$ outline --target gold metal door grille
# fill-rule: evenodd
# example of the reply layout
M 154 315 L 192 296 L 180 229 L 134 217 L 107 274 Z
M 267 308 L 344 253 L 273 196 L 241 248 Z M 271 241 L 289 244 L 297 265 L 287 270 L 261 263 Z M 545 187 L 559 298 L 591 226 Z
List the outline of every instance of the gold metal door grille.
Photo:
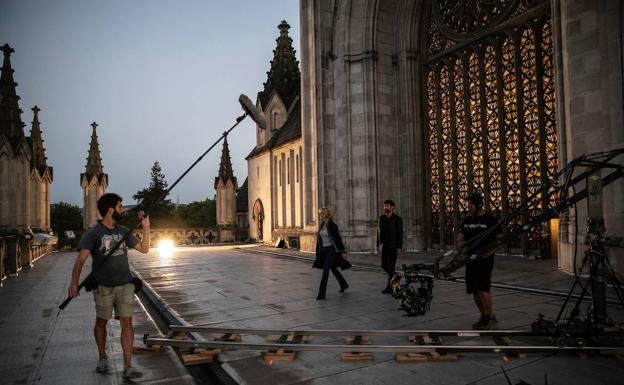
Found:
M 501 218 L 518 206 L 522 200 L 538 191 L 551 180 L 558 170 L 557 137 L 552 31 L 547 3 L 542 1 L 519 1 L 513 13 L 514 20 L 503 20 L 499 26 L 491 26 L 489 31 L 480 30 L 470 41 L 470 34 L 466 33 L 457 41 L 436 24 L 436 0 L 434 0 L 428 28 L 423 80 L 425 85 L 424 104 L 429 171 L 430 217 L 429 246 L 442 248 L 453 243 L 462 217 L 465 213 L 465 198 L 469 193 L 478 192 L 484 195 L 486 209 Z M 511 246 L 526 254 L 538 253 L 543 257 L 549 257 L 550 227 L 546 224 L 533 229 Z M 542 210 L 555 204 L 558 197 L 541 193 L 521 216 L 512 221 L 511 226 L 518 226 L 541 214 Z

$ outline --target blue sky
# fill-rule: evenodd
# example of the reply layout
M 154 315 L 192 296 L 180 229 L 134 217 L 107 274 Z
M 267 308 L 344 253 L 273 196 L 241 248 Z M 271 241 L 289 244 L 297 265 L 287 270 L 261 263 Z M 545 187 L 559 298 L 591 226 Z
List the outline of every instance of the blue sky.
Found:
M 108 191 L 120 193 L 127 205 L 132 202 L 132 195 L 149 184 L 150 169 L 154 161 L 159 161 L 169 185 L 230 126 L 242 112 L 237 100 L 242 92 L 254 101 L 266 78 L 279 32 L 277 26 L 284 18 L 291 26 L 290 34 L 299 61 L 299 0 L 225 1 L 106 0 L 1 0 L 0 5 L 0 45 L 7 43 L 16 50 L 11 58 L 27 136 L 32 122 L 32 106 L 38 106 L 48 164 L 55 168 L 51 202 L 63 201 L 83 206 L 79 177 L 85 166 L 91 132 L 90 122 L 96 121 L 104 169 L 109 176 Z M 184 203 L 214 197 L 214 178 L 217 174 L 221 150 L 221 145 L 209 153 L 171 193 L 170 199 Z M 255 125 L 247 118 L 228 137 L 235 175 L 241 185 L 248 173 L 245 158 L 255 144 Z

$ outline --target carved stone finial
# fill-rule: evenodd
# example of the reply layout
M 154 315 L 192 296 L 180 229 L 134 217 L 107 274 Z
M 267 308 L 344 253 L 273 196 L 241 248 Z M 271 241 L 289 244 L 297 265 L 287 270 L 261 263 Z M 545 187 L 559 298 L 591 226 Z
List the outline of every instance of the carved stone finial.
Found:
M 1 50 L 2 50 L 5 56 L 9 56 L 12 55 L 10 54 L 15 52 L 14 49 L 10 47 L 6 42 L 0 49 Z

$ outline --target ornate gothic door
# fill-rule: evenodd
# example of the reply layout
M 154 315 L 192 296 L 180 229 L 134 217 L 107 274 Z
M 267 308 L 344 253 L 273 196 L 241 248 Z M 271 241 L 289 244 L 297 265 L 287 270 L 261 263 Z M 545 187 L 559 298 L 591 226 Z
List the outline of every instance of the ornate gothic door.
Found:
M 557 139 L 552 32 L 549 2 L 542 0 L 430 0 L 430 13 L 427 17 L 423 57 L 424 113 L 427 158 L 429 162 L 429 210 L 430 217 L 429 246 L 442 248 L 453 243 L 465 208 L 465 197 L 474 191 L 484 195 L 486 209 L 500 218 L 505 216 L 527 197 L 537 193 L 538 199 L 511 226 L 519 226 L 555 203 L 556 197 L 540 193 L 541 188 L 550 184 L 558 169 Z M 549 257 L 549 226 L 531 228 L 530 233 L 511 246 L 525 254 L 539 252 L 542 257 Z

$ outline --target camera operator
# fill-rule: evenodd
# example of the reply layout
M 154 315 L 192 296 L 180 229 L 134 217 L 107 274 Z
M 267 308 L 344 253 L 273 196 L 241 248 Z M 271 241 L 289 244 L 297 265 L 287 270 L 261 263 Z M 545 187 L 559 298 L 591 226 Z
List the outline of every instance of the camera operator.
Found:
M 457 246 L 462 247 L 467 243 L 467 249 L 466 254 L 470 256 L 471 260 L 466 266 L 465 277 L 467 293 L 473 295 L 476 304 L 481 314 L 480 319 L 473 325 L 473 329 L 484 330 L 490 330 L 495 329 L 497 322 L 492 310 L 492 300 L 490 292 L 491 284 L 491 277 L 494 261 L 494 255 L 498 248 L 491 249 L 484 252 L 479 250 L 503 236 L 500 228 L 475 242 L 482 234 L 498 224 L 497 218 L 483 209 L 483 197 L 476 193 L 467 197 L 467 207 L 469 215 L 462 222 L 457 240 Z M 476 258 L 472 258 L 476 252 Z

